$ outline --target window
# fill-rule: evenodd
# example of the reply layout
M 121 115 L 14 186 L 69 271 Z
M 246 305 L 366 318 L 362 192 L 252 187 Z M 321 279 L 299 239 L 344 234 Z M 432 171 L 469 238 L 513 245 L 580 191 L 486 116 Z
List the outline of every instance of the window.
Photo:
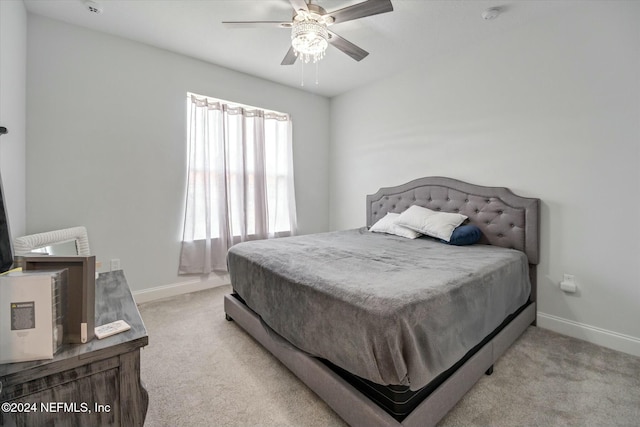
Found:
M 204 273 L 214 270 L 226 269 L 226 252 L 232 244 L 245 240 L 294 235 L 296 225 L 292 159 L 292 123 L 288 114 L 241 105 L 188 93 L 187 99 L 188 183 L 180 271 Z

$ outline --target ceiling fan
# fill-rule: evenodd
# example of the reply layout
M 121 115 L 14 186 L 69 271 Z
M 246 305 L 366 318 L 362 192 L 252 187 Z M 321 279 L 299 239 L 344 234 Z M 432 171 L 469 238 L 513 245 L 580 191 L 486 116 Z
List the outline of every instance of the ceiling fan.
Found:
M 291 22 L 271 21 L 227 21 L 222 24 L 234 27 L 257 27 L 268 26 L 291 29 L 291 36 L 292 44 L 280 65 L 292 65 L 299 58 L 304 62 L 316 62 L 322 58 L 329 43 L 358 62 L 370 54 L 361 48 L 336 34 L 329 27 L 336 24 L 369 16 L 394 11 L 390 0 L 367 0 L 329 13 L 323 8 L 309 0 L 309 4 L 303 0 L 289 0 L 294 10 L 294 14 Z

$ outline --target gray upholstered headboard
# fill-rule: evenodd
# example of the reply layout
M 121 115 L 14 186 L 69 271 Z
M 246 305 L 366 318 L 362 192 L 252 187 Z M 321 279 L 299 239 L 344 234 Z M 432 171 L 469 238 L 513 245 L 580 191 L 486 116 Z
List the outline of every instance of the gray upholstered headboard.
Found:
M 367 196 L 367 228 L 390 212 L 402 212 L 412 205 L 417 205 L 438 211 L 461 213 L 469 217 L 469 222 L 477 226 L 482 230 L 483 236 L 481 243 L 516 249 L 525 252 L 529 261 L 533 284 L 535 284 L 535 266 L 539 261 L 539 199 L 517 196 L 507 188 L 480 186 L 445 177 L 425 177 L 394 187 L 381 188 L 377 193 Z M 531 298 L 535 301 L 535 290 Z

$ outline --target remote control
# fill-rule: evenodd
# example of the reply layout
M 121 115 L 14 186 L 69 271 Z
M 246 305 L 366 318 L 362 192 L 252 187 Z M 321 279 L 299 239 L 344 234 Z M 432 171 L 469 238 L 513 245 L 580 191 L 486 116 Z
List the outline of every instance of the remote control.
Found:
M 95 327 L 95 334 L 98 339 L 102 339 L 130 329 L 132 327 L 123 320 L 118 320 L 101 326 Z

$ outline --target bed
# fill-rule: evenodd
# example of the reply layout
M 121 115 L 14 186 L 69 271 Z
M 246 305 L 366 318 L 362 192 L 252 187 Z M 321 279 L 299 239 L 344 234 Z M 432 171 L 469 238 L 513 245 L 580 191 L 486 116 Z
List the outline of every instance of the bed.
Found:
M 538 262 L 539 199 L 519 197 L 506 188 L 477 186 L 445 177 L 426 177 L 395 187 L 383 188 L 366 199 L 366 228 L 244 243 L 231 248 L 227 259 L 234 293 L 225 297 L 225 313 L 272 353 L 351 425 L 384 426 L 434 426 L 475 383 L 483 374 L 491 372 L 495 361 L 536 318 L 536 266 Z M 459 248 L 432 238 L 411 239 L 369 231 L 371 227 L 387 215 L 407 212 L 414 205 L 438 212 L 463 215 L 483 232 L 479 244 Z

